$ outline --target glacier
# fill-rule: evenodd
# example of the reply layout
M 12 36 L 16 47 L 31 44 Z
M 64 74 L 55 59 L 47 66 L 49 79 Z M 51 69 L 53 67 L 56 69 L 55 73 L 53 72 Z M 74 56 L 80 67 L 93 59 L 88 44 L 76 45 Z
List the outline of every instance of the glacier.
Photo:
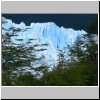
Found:
M 46 44 L 44 43 L 48 44 L 48 46 L 44 46 L 44 48 L 48 49 L 37 53 L 36 52 L 36 56 L 39 57 L 44 56 L 44 59 L 43 64 L 48 63 L 48 65 L 52 65 L 52 63 L 57 63 L 58 55 L 58 49 L 61 50 L 62 50 L 68 45 L 72 46 L 76 39 L 78 37 L 82 35 L 87 34 L 87 32 L 83 30 L 75 30 L 72 28 L 66 28 L 62 26 L 62 27 L 57 26 L 54 22 L 37 23 L 32 22 L 29 26 L 25 25 L 24 21 L 19 24 L 15 23 L 10 19 L 6 19 L 5 17 L 2 17 L 2 20 L 8 22 L 4 24 L 2 24 L 2 28 L 3 27 L 7 29 L 11 28 L 12 27 L 19 28 L 23 30 L 27 29 L 29 30 L 25 31 L 17 32 L 18 37 L 15 38 L 20 39 L 24 39 L 24 42 L 27 42 L 28 39 L 37 39 L 32 43 L 35 44 Z M 42 63 L 37 62 L 37 66 L 38 65 Z M 42 47 L 40 46 L 41 47 L 36 47 L 36 49 L 38 49 Z M 3 28 L 2 30 L 2 34 L 4 32 Z M 35 67 L 35 64 L 34 65 Z

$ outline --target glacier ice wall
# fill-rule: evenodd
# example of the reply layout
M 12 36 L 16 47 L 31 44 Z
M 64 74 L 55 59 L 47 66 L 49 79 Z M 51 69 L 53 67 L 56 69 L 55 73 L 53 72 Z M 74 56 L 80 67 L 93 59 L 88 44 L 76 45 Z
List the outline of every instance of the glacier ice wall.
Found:
M 4 17 L 2 17 L 2 20 L 7 22 L 6 24 L 2 24 L 2 28 L 3 27 L 7 29 L 11 28 L 12 27 L 24 29 L 30 28 L 26 31 L 22 31 L 17 33 L 18 35 L 17 39 L 18 38 L 25 39 L 25 41 L 32 38 L 37 40 L 33 42 L 35 43 L 33 44 L 41 44 L 46 43 L 49 45 L 45 48 L 48 50 L 41 52 L 40 52 L 36 54 L 37 56 L 38 57 L 42 55 L 46 56 L 45 57 L 44 61 L 50 63 L 50 61 L 54 63 L 56 63 L 57 59 L 58 59 L 57 57 L 58 53 L 57 49 L 64 50 L 62 49 L 68 45 L 70 45 L 71 46 L 74 42 L 78 36 L 85 34 L 87 33 L 83 30 L 75 30 L 71 28 L 64 28 L 63 26 L 61 27 L 57 26 L 54 22 L 40 23 L 32 23 L 28 26 L 26 26 L 24 22 L 22 22 L 19 24 L 12 22 L 12 20 L 8 19 L 7 19 Z M 2 34 L 4 31 L 5 30 L 2 30 Z

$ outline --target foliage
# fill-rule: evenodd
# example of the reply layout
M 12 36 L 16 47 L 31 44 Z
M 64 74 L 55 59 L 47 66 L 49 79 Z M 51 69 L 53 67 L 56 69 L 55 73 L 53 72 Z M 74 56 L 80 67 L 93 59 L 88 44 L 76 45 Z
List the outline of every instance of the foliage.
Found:
M 95 33 L 93 34 L 98 34 L 98 16 L 96 16 L 95 20 L 92 22 L 91 23 L 88 27 L 87 33 L 88 32 L 89 34 L 93 33 L 91 34 Z
M 29 39 L 27 43 L 22 39 L 16 39 L 17 42 L 12 41 L 13 36 L 14 37 L 17 37 L 17 34 L 15 33 L 28 30 L 28 29 L 23 30 L 18 28 L 12 27 L 8 29 L 4 29 L 6 28 L 2 27 L 2 30 L 5 30 L 4 31 L 2 35 L 2 85 L 7 86 L 97 86 L 98 84 L 98 45 L 97 40 L 94 39 L 94 36 L 98 34 L 91 34 L 94 32 L 95 28 L 97 25 L 97 21 L 93 22 L 89 27 L 88 30 L 88 34 L 82 36 L 77 38 L 73 46 L 72 47 L 68 46 L 69 50 L 69 52 L 67 55 L 67 50 L 65 49 L 64 51 L 60 50 L 58 50 L 59 54 L 58 55 L 58 64 L 55 66 L 54 66 L 52 70 L 49 70 L 49 66 L 46 65 L 46 63 L 36 68 L 33 67 L 36 61 L 44 60 L 44 57 L 38 58 L 36 57 L 35 52 L 38 52 L 46 50 L 46 49 L 43 48 L 39 49 L 36 50 L 35 47 L 42 46 L 40 47 L 47 46 L 49 45 L 47 44 L 38 44 L 32 45 L 32 41 L 34 41 L 37 39 Z M 23 70 L 24 67 L 29 67 L 31 71 L 31 72 Z M 4 21 L 1 23 L 5 24 L 8 23 Z

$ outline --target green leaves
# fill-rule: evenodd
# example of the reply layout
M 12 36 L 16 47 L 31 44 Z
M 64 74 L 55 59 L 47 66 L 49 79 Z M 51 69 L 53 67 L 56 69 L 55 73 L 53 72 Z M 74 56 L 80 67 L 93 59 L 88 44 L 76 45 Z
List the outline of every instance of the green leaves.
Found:
M 4 30 L 4 32 L 2 35 L 2 85 L 7 86 L 97 86 L 98 84 L 98 44 L 94 41 L 93 36 L 93 34 L 87 34 L 82 37 L 78 37 L 73 46 L 72 47 L 68 46 L 64 48 L 64 51 L 60 50 L 58 50 L 59 54 L 58 55 L 58 65 L 54 65 L 52 70 L 49 70 L 49 68 L 46 63 L 42 64 L 41 61 L 42 59 L 44 62 L 45 58 L 43 54 L 40 58 L 38 58 L 36 56 L 36 52 L 39 53 L 39 52 L 47 50 L 45 47 L 49 45 L 47 43 L 41 44 L 37 44 L 33 45 L 32 42 L 38 39 L 34 39 L 30 38 L 27 42 L 24 43 L 24 39 L 20 38 L 16 38 L 14 42 L 12 40 L 13 37 L 17 37 L 19 35 L 15 33 L 27 31 L 28 28 L 24 30 L 25 29 L 23 29 L 12 27 L 8 29 L 6 29 L 2 27 L 2 30 Z M 93 33 L 95 24 L 96 22 L 89 28 L 89 33 Z M 38 63 L 35 61 L 40 61 L 41 65 L 40 66 L 35 68 L 34 65 L 34 64 Z M 69 48 L 69 55 L 67 55 L 67 51 Z M 2 24 L 6 24 L 8 22 L 2 22 Z

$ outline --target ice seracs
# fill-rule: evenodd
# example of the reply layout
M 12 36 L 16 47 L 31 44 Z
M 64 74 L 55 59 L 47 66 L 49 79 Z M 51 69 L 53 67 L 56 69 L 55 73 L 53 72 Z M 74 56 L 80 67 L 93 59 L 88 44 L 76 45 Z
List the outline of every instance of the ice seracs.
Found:
M 24 22 L 22 22 L 19 24 L 12 22 L 12 20 L 4 18 L 3 16 L 2 19 L 3 20 L 8 22 L 5 24 L 1 24 L 4 26 L 2 27 L 8 28 L 12 27 L 24 29 L 30 28 L 28 30 L 23 32 L 19 32 L 17 33 L 18 37 L 16 38 L 21 38 L 26 40 L 24 41 L 26 41 L 31 38 L 36 39 L 33 43 L 34 44 L 43 44 L 47 43 L 49 45 L 44 48 L 48 49 L 40 52 L 39 52 L 36 54 L 38 57 L 43 55 L 45 59 L 44 61 L 49 64 L 56 63 L 57 60 L 58 50 L 59 49 L 63 50 L 67 45 L 70 45 L 71 46 L 75 41 L 77 37 L 81 35 L 85 34 L 87 33 L 83 30 L 75 30 L 71 28 L 64 28 L 63 26 L 61 27 L 57 26 L 54 22 L 40 23 L 35 23 L 33 22 L 29 25 L 31 26 L 26 26 Z

